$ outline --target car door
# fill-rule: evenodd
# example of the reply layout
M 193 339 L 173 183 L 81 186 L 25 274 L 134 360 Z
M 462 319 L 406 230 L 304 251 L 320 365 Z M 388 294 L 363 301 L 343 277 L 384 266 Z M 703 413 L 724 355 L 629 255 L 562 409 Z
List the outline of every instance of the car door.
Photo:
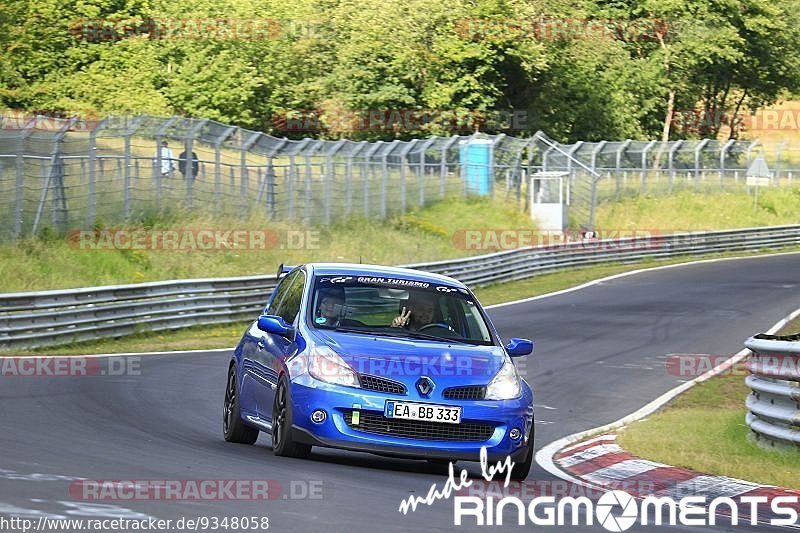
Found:
M 263 403 L 264 399 L 269 394 L 263 389 L 272 387 L 262 367 L 264 358 L 262 354 L 268 340 L 268 334 L 258 329 L 257 320 L 251 323 L 243 338 L 242 345 L 242 363 L 241 404 L 243 411 L 259 415 L 258 405 Z M 276 287 L 264 313 L 269 314 L 274 314 L 274 310 L 279 306 L 298 274 L 294 272 L 283 278 Z
M 299 332 L 294 340 L 281 335 L 262 332 L 263 337 L 262 342 L 257 343 L 254 367 L 258 369 L 260 382 L 264 384 L 259 390 L 257 401 L 260 417 L 266 420 L 271 420 L 274 395 L 280 373 L 286 359 L 296 354 L 298 349 Z M 298 319 L 306 283 L 306 275 L 302 270 L 298 270 L 289 284 L 285 294 L 277 304 L 269 307 L 268 314 L 278 316 L 288 325 L 294 325 L 297 332 Z

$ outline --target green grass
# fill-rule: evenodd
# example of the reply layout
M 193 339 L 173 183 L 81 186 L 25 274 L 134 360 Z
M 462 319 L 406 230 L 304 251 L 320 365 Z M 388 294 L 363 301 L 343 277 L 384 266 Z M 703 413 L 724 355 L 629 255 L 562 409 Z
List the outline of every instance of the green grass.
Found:
M 528 216 L 511 204 L 495 200 L 467 198 L 441 201 L 384 221 L 357 218 L 329 226 L 305 226 L 286 222 L 265 224 L 263 220 L 237 220 L 185 219 L 177 215 L 169 219 L 147 220 L 129 228 L 177 229 L 187 228 L 210 229 L 268 229 L 276 231 L 282 239 L 280 245 L 268 250 L 250 251 L 225 250 L 203 251 L 81 250 L 70 246 L 66 239 L 47 234 L 38 238 L 25 239 L 18 243 L 0 245 L 0 292 L 11 292 L 145 282 L 154 280 L 272 274 L 280 263 L 292 264 L 315 261 L 354 262 L 386 264 L 403 264 L 463 256 L 480 252 L 466 250 L 455 242 L 453 236 L 460 229 L 483 228 L 532 228 L 533 224 Z M 281 249 L 288 231 L 309 231 L 315 242 L 306 249 Z
M 800 454 L 795 451 L 767 450 L 755 443 L 745 422 L 745 400 L 750 391 L 745 385 L 743 376 L 748 373 L 741 366 L 734 372 L 712 378 L 693 387 L 668 404 L 665 408 L 649 418 L 633 423 L 620 432 L 618 442 L 626 450 L 640 457 L 705 473 L 727 476 L 765 484 L 800 489 Z M 800 319 L 796 319 L 782 329 L 782 334 L 794 333 L 800 330 Z
M 737 194 L 728 192 L 711 194 L 704 194 L 685 191 L 670 196 L 625 198 L 618 201 L 602 203 L 597 210 L 596 227 L 603 229 L 634 229 L 670 232 L 685 230 L 710 230 L 800 223 L 800 186 L 787 186 L 778 188 L 762 188 L 759 192 L 758 204 L 754 208 L 754 196 L 743 192 Z

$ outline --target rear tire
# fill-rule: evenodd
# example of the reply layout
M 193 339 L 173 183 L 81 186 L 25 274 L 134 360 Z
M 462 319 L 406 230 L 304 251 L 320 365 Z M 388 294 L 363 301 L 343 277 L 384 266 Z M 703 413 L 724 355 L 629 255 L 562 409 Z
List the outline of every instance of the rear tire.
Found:
M 280 378 L 276 392 L 273 406 L 272 419 L 272 433 L 273 453 L 277 456 L 304 458 L 310 454 L 312 446 L 310 445 L 296 442 L 292 439 L 292 416 L 290 392 L 288 382 L 285 375 Z
M 251 445 L 255 443 L 258 437 L 259 430 L 245 425 L 241 417 L 239 398 L 236 376 L 235 365 L 231 365 L 229 371 L 225 394 L 223 410 L 223 432 L 225 441 Z

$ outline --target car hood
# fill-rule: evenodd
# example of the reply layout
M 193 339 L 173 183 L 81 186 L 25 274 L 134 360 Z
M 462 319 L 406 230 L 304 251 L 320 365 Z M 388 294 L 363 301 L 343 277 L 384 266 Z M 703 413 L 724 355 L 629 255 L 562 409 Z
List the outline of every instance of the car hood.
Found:
M 439 376 L 443 382 L 465 384 L 486 384 L 497 372 L 506 359 L 505 350 L 496 346 L 481 346 L 442 342 L 330 331 L 318 331 L 316 335 L 317 341 L 328 346 L 337 352 L 358 373 L 389 377 L 403 381 L 414 380 L 423 375 L 430 377 Z

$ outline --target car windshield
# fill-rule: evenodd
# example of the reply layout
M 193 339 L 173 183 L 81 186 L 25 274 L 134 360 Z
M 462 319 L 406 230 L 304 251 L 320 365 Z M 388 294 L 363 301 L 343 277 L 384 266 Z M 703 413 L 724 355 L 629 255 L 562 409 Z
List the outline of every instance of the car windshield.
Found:
M 489 329 L 477 304 L 466 289 L 441 284 L 380 276 L 318 276 L 314 281 L 309 317 L 312 327 L 343 331 L 426 339 L 439 341 L 486 345 L 493 345 Z

